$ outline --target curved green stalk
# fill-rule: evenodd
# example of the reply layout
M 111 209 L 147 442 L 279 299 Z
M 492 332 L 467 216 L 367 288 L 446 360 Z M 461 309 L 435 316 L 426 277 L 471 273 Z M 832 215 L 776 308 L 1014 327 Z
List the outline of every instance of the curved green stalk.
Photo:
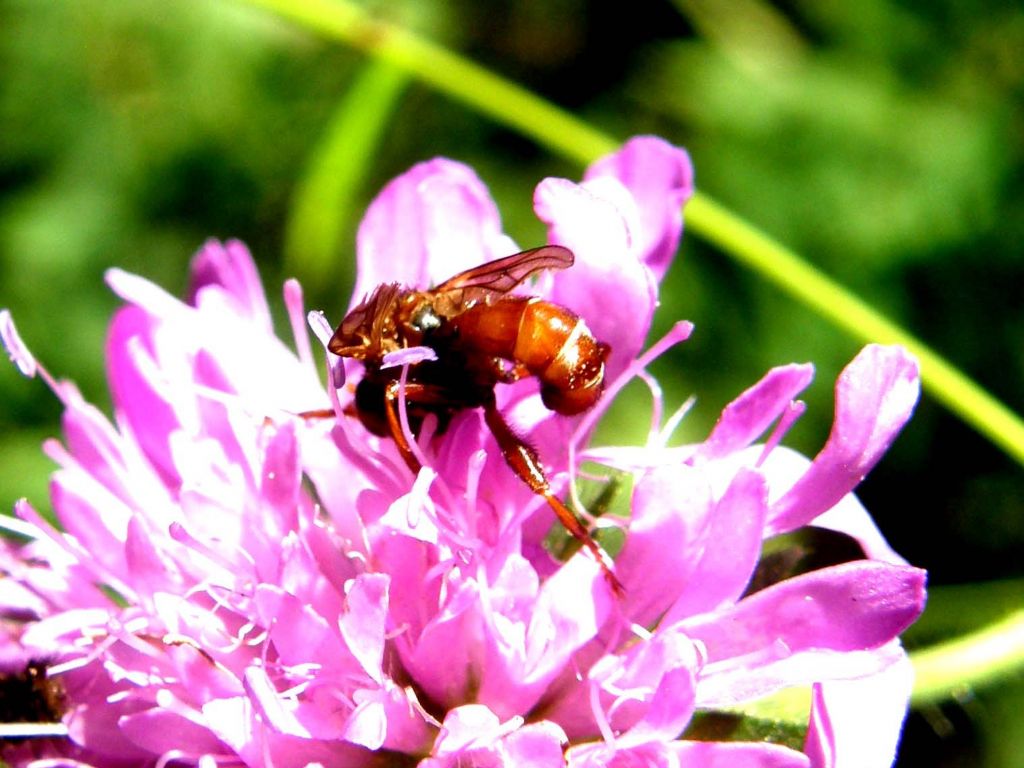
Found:
M 312 151 L 308 165 L 296 188 L 290 217 L 286 223 L 284 249 L 284 271 L 306 285 L 331 285 L 339 265 L 340 244 L 351 220 L 358 220 L 354 210 L 356 196 L 362 188 L 386 128 L 408 80 L 408 74 L 379 59 L 370 61 L 356 76 L 349 90 L 340 101 L 318 146 Z
M 332 39 L 339 40 L 408 72 L 421 81 L 545 146 L 555 153 L 584 164 L 617 148 L 618 142 L 527 90 L 448 50 L 395 25 L 377 19 L 357 4 L 346 0 L 240 0 L 246 4 L 265 8 Z
M 911 655 L 915 672 L 915 683 L 911 704 L 918 705 L 940 702 L 974 687 L 990 684 L 1024 669 L 1024 610 L 1018 610 L 1001 620 L 997 621 L 982 629 L 916 652 Z
M 1024 421 L 945 359 L 798 256 L 700 192 L 687 205 L 686 218 L 690 232 L 706 239 L 790 294 L 860 341 L 902 344 L 920 360 L 923 384 L 932 396 L 1016 460 L 1024 465 Z M 349 44 L 399 68 L 457 100 L 536 141 L 561 156 L 585 164 L 616 149 L 617 141 L 527 90 L 405 29 L 377 20 L 359 6 L 346 0 L 241 0 L 251 5 L 267 8 L 310 29 Z
M 1020 463 L 1024 465 L 1024 424 L 1019 417 L 970 378 L 921 341 L 891 321 L 858 297 L 802 259 L 796 254 L 706 196 L 697 195 L 687 204 L 686 217 L 690 233 L 699 234 L 731 256 L 765 277 L 854 337 L 865 342 L 900 344 L 916 356 L 919 361 L 923 386 L 933 397 Z

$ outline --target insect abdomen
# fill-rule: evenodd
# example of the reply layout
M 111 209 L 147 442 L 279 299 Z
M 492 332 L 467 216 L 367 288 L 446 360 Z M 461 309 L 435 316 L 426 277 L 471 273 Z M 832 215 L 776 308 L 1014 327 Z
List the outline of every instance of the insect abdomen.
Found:
M 496 302 L 473 307 L 461 314 L 456 321 L 460 336 L 476 350 L 484 354 L 508 360 L 521 365 L 531 374 L 540 378 L 542 399 L 546 407 L 565 416 L 585 411 L 596 402 L 603 390 L 604 362 L 610 348 L 595 340 L 583 320 L 565 308 L 532 297 L 506 297 Z
M 542 400 L 547 408 L 564 415 L 572 415 L 583 412 L 595 404 L 603 391 L 604 381 L 604 363 L 610 348 L 595 339 L 582 319 L 568 310 L 553 304 L 538 301 L 528 307 L 524 315 L 515 357 L 540 379 Z M 533 359 L 526 359 L 532 349 L 537 354 L 542 348 L 545 352 L 543 360 L 539 354 Z

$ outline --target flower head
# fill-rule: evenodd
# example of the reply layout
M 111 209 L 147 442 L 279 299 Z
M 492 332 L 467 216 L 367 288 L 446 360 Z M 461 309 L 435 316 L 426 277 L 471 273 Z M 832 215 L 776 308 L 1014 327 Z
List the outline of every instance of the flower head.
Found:
M 670 449 L 659 423 L 643 448 L 588 445 L 593 426 L 621 386 L 691 330 L 682 323 L 644 352 L 660 280 L 678 245 L 692 174 L 686 153 L 655 139 L 641 137 L 592 167 L 581 184 L 549 178 L 536 188 L 535 207 L 553 242 L 576 253 L 573 268 L 542 275 L 528 292 L 582 316 L 596 338 L 610 345 L 605 397 L 582 416 L 567 417 L 549 412 L 532 377 L 496 387 L 497 410 L 540 455 L 555 494 L 564 495 L 584 458 L 631 475 L 631 512 L 613 568 L 625 591 L 617 597 L 586 550 L 556 561 L 543 545 L 553 519 L 548 504 L 509 469 L 479 408 L 456 410 L 448 422 L 410 423 L 400 387 L 402 434 L 417 461 L 408 462 L 390 436 L 376 436 L 351 415 L 362 363 L 331 358 L 331 386 L 324 390 L 302 324 L 302 297 L 296 282 L 284 285 L 297 350 L 275 338 L 262 288 L 245 246 L 208 242 L 194 260 L 189 298 L 183 303 L 140 278 L 112 269 L 107 281 L 125 303 L 111 323 L 107 354 L 114 411 L 112 422 L 37 364 L 3 312 L 0 325 L 10 356 L 25 374 L 42 374 L 64 405 L 64 440 L 44 446 L 59 466 L 51 481 L 56 528 L 22 500 L 3 543 L 3 645 L 13 675 L 33 664 L 59 683 L 62 736 L 0 749 L 11 765 L 51 756 L 95 766 L 148 764 L 263 765 L 682 765 L 779 766 L 884 765 L 892 756 L 908 694 L 907 664 L 897 637 L 922 609 L 924 576 L 891 551 L 850 492 L 884 452 L 915 406 L 917 365 L 899 348 L 867 347 L 836 384 L 836 422 L 827 444 L 812 461 L 777 445 L 813 372 L 808 365 L 775 368 L 726 408 L 710 436 L 700 444 Z M 369 208 L 358 235 L 359 270 L 353 306 L 382 283 L 424 289 L 470 267 L 515 252 L 486 189 L 468 167 L 441 158 L 418 166 L 389 184 Z M 788 687 L 813 689 L 805 745 L 692 740 L 701 713 L 732 710 Z M 771 570 L 761 558 L 764 540 L 808 527 L 832 531 L 856 551 L 825 566 Z M 400 377 L 432 356 L 429 346 L 389 353 Z M 311 325 L 325 342 L 331 325 L 314 313 Z M 866 695 L 885 704 L 865 711 L 855 707 Z

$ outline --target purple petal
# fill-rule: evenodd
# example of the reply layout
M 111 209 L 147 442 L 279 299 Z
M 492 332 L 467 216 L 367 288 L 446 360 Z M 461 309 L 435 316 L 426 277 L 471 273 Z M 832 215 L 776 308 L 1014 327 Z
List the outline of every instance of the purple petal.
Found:
M 628 729 L 620 738 L 623 747 L 655 741 L 669 741 L 681 733 L 694 713 L 696 675 L 701 663 L 700 654 L 692 641 L 682 631 L 657 631 L 650 640 L 640 643 L 628 652 L 621 665 L 596 664 L 591 673 L 592 679 L 601 666 L 611 666 L 615 669 L 609 680 L 613 688 L 629 692 L 614 709 L 612 723 L 615 730 Z
M 289 323 L 298 357 L 304 367 L 315 369 L 308 332 L 306 326 L 303 291 L 300 283 L 295 278 L 289 278 L 283 283 L 282 294 Z
M 647 768 L 810 768 L 806 755 L 782 746 L 765 743 L 671 741 L 666 743 L 652 743 L 622 748 L 617 744 L 586 744 L 569 749 L 566 754 L 569 768 L 631 768 L 638 765 Z
M 868 512 L 854 494 L 848 494 L 829 510 L 813 520 L 813 525 L 842 532 L 856 539 L 869 559 L 901 565 L 907 564 L 906 560 L 892 549 Z
M 811 521 L 813 525 L 845 533 L 857 540 L 868 559 L 906 566 L 907 561 L 891 548 L 865 508 L 853 493 L 845 496 L 834 506 Z M 784 495 L 808 470 L 812 463 L 808 458 L 784 446 L 778 446 L 772 450 L 758 468 L 769 480 L 769 486 L 779 496 Z M 747 451 L 748 457 L 753 451 Z
M 426 751 L 436 732 L 436 721 L 426 713 L 417 700 L 415 692 L 411 687 L 401 687 L 389 682 L 387 688 L 376 695 L 384 710 L 387 728 L 383 745 L 385 749 L 395 750 L 412 754 L 421 754 Z
M 195 718 L 186 717 L 183 712 L 154 707 L 135 714 L 128 714 L 119 719 L 118 726 L 124 735 L 137 745 L 154 754 L 176 753 L 183 758 L 190 757 L 194 759 L 206 754 L 224 753 L 224 745 L 209 729 L 203 722 L 197 722 L 199 712 L 195 713 Z
M 22 548 L 28 563 L 38 562 L 47 564 L 49 568 L 30 568 L 23 572 L 25 583 L 46 600 L 45 608 L 38 612 L 40 616 L 51 615 L 54 610 L 68 611 L 80 606 L 106 605 L 108 600 L 96 585 L 101 584 L 113 586 L 111 573 L 97 561 L 93 561 L 75 538 L 66 535 L 38 513 L 24 498 L 14 504 L 16 518 L 6 520 L 3 527 L 32 540 Z M 41 647 L 49 648 L 49 640 L 44 640 Z M 31 626 L 21 638 L 25 643 Z M 118 582 L 116 588 L 122 588 L 123 584 Z M 126 594 L 131 590 L 124 587 Z
M 638 353 L 648 332 L 656 301 L 656 288 L 651 274 L 633 250 L 624 218 L 613 202 L 564 179 L 549 178 L 538 184 L 534 197 L 534 206 L 539 218 L 549 225 L 549 241 L 569 247 L 577 259 L 571 269 L 551 275 L 552 289 L 546 294 L 550 300 L 569 309 L 583 317 L 596 339 L 610 345 L 612 350 L 606 370 L 607 379 L 613 379 Z
M 3 308 L 0 312 L 0 338 L 11 360 L 23 375 L 30 377 L 35 377 L 37 370 L 37 363 L 18 333 L 9 310 Z
M 517 251 L 516 247 L 502 232 L 499 213 L 485 186 L 469 167 L 446 159 L 438 158 L 415 166 L 389 183 L 369 206 L 358 231 L 358 275 L 353 295 L 353 305 L 380 284 L 394 282 L 410 287 L 427 288 L 473 266 Z
M 672 743 L 670 747 L 681 768 L 809 768 L 809 761 L 805 755 L 780 745 L 767 743 L 719 742 L 695 742 L 682 741 Z
M 141 594 L 152 595 L 160 591 L 172 593 L 184 592 L 180 575 L 171 566 L 172 561 L 157 546 L 158 539 L 143 518 L 139 515 L 133 515 L 129 522 L 124 550 L 128 569 L 132 582 L 139 590 Z
M 616 573 L 625 588 L 627 611 L 632 621 L 644 625 L 652 623 L 676 600 L 686 587 L 699 559 L 714 506 L 705 475 L 687 465 L 654 470 L 641 477 L 635 485 L 632 504 L 633 512 L 625 545 L 616 562 Z
M 78 468 L 97 480 L 107 489 L 125 503 L 131 503 L 135 492 L 141 491 L 155 499 L 164 493 L 163 485 L 131 449 L 97 408 L 81 400 L 67 402 L 62 419 L 62 424 L 68 454 L 54 456 L 62 466 Z M 74 460 L 69 462 L 68 455 Z
M 270 679 L 265 669 L 254 664 L 245 669 L 243 678 L 246 692 L 261 720 L 278 732 L 291 735 L 308 736 L 309 732 L 295 715 L 292 703 L 281 696 Z
M 126 715 L 123 706 L 113 706 L 101 698 L 98 691 L 90 691 L 90 703 L 77 705 L 64 717 L 71 743 L 107 757 L 115 765 L 135 761 L 140 764 L 152 759 L 152 754 L 145 751 L 136 745 L 119 727 L 120 719 Z M 79 763 L 70 763 L 76 768 L 81 768 Z M 63 760 L 56 765 L 68 765 Z
M 550 682 L 565 666 L 578 649 L 595 637 L 613 609 L 613 599 L 594 560 L 584 553 L 578 553 L 545 580 L 535 604 L 530 610 L 525 639 L 524 658 L 527 665 L 512 668 L 517 685 L 532 690 L 531 696 L 536 698 Z M 530 707 L 523 705 L 523 712 Z
M 726 407 L 708 438 L 698 449 L 698 454 L 703 458 L 710 460 L 722 458 L 733 452 L 747 447 L 759 437 L 783 412 L 789 404 L 813 380 L 814 366 L 793 364 L 772 369 L 756 384 L 748 389 Z
M 342 736 L 345 740 L 372 750 L 378 750 L 384 745 L 388 731 L 387 715 L 382 702 L 373 697 L 368 697 L 359 702 L 351 713 L 345 724 Z
M 180 480 L 170 449 L 169 436 L 182 427 L 169 401 L 162 382 L 154 381 L 155 371 L 159 370 L 153 360 L 154 351 L 152 338 L 155 322 L 152 317 L 137 307 L 126 307 L 116 313 L 110 327 L 107 345 L 107 364 L 112 398 L 116 407 L 147 457 L 166 480 L 175 486 Z
M 388 589 L 390 581 L 386 574 L 364 574 L 354 579 L 346 594 L 347 609 L 339 620 L 339 627 L 349 650 L 359 662 L 364 672 L 379 684 L 384 682 L 382 669 L 388 602 Z
M 925 603 L 925 572 L 918 569 L 866 561 L 857 561 L 805 574 L 773 585 L 727 609 L 681 622 L 691 637 L 706 644 L 708 659 L 699 690 L 700 705 L 733 703 L 770 692 L 782 686 L 805 684 L 823 679 L 844 679 L 873 672 L 893 662 L 890 653 L 882 649 L 917 618 Z
M 662 278 L 677 250 L 683 227 L 682 208 L 693 193 L 693 166 L 687 153 L 657 137 L 641 136 L 628 140 L 619 151 L 597 161 L 586 171 L 585 180 L 589 182 L 605 176 L 616 178 L 633 194 L 641 225 L 631 232 L 635 247 L 643 262 L 651 269 L 657 280 Z
M 506 766 L 525 766 L 529 768 L 553 768 L 564 765 L 562 747 L 565 737 L 557 725 L 544 721 L 523 726 L 520 717 L 503 723 L 484 706 L 470 704 L 455 708 L 447 714 L 431 756 L 418 764 L 420 768 L 457 768 L 470 765 L 491 768 Z
M 238 240 L 230 240 L 223 244 L 210 238 L 196 254 L 191 263 L 188 302 L 194 306 L 199 306 L 202 291 L 210 287 L 224 291 L 233 298 L 239 311 L 260 327 L 266 333 L 272 333 L 272 323 L 262 284 L 254 262 L 248 248 Z
M 416 617 L 430 608 L 429 600 L 420 606 L 415 600 L 396 601 L 394 619 L 399 622 L 409 615 L 409 629 L 395 643 L 413 677 L 433 701 L 454 704 L 470 695 L 501 718 L 529 710 L 579 647 L 592 639 L 612 608 L 612 600 L 593 560 L 579 555 L 562 567 L 537 596 L 537 576 L 522 556 L 507 556 L 500 570 L 485 587 L 468 580 L 447 597 L 443 610 L 427 622 L 419 633 Z M 492 567 L 501 562 L 501 558 L 492 555 Z M 392 594 L 404 594 L 396 583 Z
M 573 741 L 591 738 L 599 732 L 595 711 L 598 706 L 608 728 L 618 733 L 633 729 L 629 744 L 658 739 L 673 739 L 686 725 L 693 713 L 694 695 L 694 678 L 701 662 L 697 647 L 679 626 L 658 629 L 650 638 L 630 641 L 625 653 L 601 655 L 592 665 L 585 681 L 578 681 L 578 673 L 570 666 L 555 688 L 558 695 L 547 700 L 544 714 L 564 728 Z M 585 653 L 598 650 L 590 647 Z
M 175 676 L 180 682 L 182 689 L 188 691 L 189 702 L 200 702 L 241 695 L 244 691 L 242 681 L 224 666 L 214 663 L 204 650 L 189 643 L 165 645 L 164 651 L 172 664 Z
M 913 668 L 904 653 L 900 660 L 877 674 L 858 679 L 827 682 L 814 686 L 810 724 L 805 749 L 814 768 L 888 768 L 893 763 L 913 683 Z
M 247 697 L 236 697 L 229 699 L 219 699 L 203 705 L 203 712 L 212 730 L 237 753 L 242 762 L 247 765 L 272 765 L 276 768 L 306 768 L 311 765 L 363 765 L 372 763 L 372 753 L 362 748 L 339 741 L 317 741 L 304 736 L 289 735 L 274 728 L 269 718 Z
M 50 488 L 52 502 L 58 518 L 63 527 L 92 557 L 95 565 L 105 570 L 107 574 L 120 581 L 128 574 L 124 546 L 132 511 L 84 473 L 65 470 L 60 470 L 53 475 Z
M 828 648 L 839 651 L 852 651 L 878 647 L 895 637 L 918 616 L 924 605 L 925 572 L 919 569 L 867 561 L 856 561 L 804 574 L 778 583 L 743 600 L 727 610 L 683 622 L 691 634 L 707 644 L 709 662 L 738 657 L 772 646 L 781 638 L 790 653 L 807 648 Z
M 566 740 L 565 734 L 557 724 L 546 720 L 527 724 L 505 737 L 502 746 L 507 765 L 525 768 L 564 768 L 563 746 Z
M 484 766 L 526 766 L 530 768 L 551 768 L 564 765 L 561 749 L 566 737 L 556 724 L 545 721 L 523 726 L 520 718 L 515 718 L 505 723 L 483 705 L 467 704 L 448 711 L 432 752 L 432 757 L 419 763 L 420 768 L 458 768 L 465 765 Z
M 475 744 L 485 744 L 501 734 L 501 724 L 499 718 L 485 706 L 476 704 L 469 704 L 452 709 L 447 713 L 434 747 L 434 753 L 444 755 L 457 753 Z
M 664 744 L 648 744 L 620 749 L 616 743 L 595 742 L 571 747 L 566 753 L 566 763 L 569 768 L 630 768 L 634 766 L 642 766 L 646 768 L 676 768 L 679 762 Z
M 767 512 L 767 493 L 764 479 L 758 472 L 740 469 L 722 498 L 716 503 L 703 541 L 704 545 L 696 565 L 687 578 L 681 593 L 662 619 L 663 623 L 670 624 L 685 617 L 713 609 L 720 605 L 737 600 L 748 584 L 761 552 L 764 523 Z
M 391 553 L 404 555 L 404 567 L 388 566 L 394 593 L 407 595 L 406 599 L 394 604 L 393 619 L 397 625 L 407 624 L 410 628 L 396 639 L 396 647 L 408 672 L 429 698 L 445 706 L 450 706 L 466 700 L 471 686 L 476 687 L 475 673 L 480 661 L 480 642 L 482 629 L 475 603 L 478 599 L 472 584 L 468 584 L 447 599 L 443 611 L 422 625 L 424 614 L 435 594 L 402 591 L 404 581 L 414 590 L 417 582 L 416 571 L 422 572 L 426 570 L 423 558 L 415 555 L 426 551 L 426 546 L 404 537 L 392 537 L 391 541 L 383 541 L 376 551 L 389 560 Z
M 436 545 L 439 539 L 440 532 L 436 524 L 436 508 L 429 495 L 431 486 L 437 475 L 433 469 L 425 467 L 418 473 L 412 487 L 408 493 L 403 495 L 390 504 L 386 512 L 376 521 L 377 525 L 396 533 Z
M 841 374 L 836 385 L 836 412 L 834 426 L 828 441 L 807 472 L 772 508 L 769 520 L 772 532 L 785 532 L 806 524 L 834 505 L 860 482 L 884 453 L 909 417 L 918 399 L 920 386 L 917 363 L 902 347 L 868 345 Z
M 262 520 L 263 533 L 277 539 L 298 528 L 298 511 L 301 499 L 301 467 L 299 461 L 299 447 L 293 423 L 286 423 L 279 426 L 267 426 L 262 436 L 266 440 L 259 486 L 259 491 L 267 511 Z
M 255 594 L 255 613 L 263 625 L 271 627 L 270 636 L 283 664 L 288 665 L 302 664 L 312 658 L 316 659 L 323 665 L 325 672 L 341 674 L 355 672 L 353 658 L 336 629 L 325 617 L 317 613 L 294 596 L 287 594 L 283 589 L 267 584 L 261 584 Z
M 105 280 L 113 292 L 128 303 L 142 309 L 155 316 L 176 320 L 188 313 L 188 307 L 168 292 L 144 278 L 116 268 L 106 270 Z
M 695 699 L 695 685 L 693 669 L 677 668 L 666 672 L 659 682 L 650 701 L 646 715 L 621 736 L 621 743 L 623 747 L 658 741 L 668 741 L 680 734 L 689 722 L 693 714 Z

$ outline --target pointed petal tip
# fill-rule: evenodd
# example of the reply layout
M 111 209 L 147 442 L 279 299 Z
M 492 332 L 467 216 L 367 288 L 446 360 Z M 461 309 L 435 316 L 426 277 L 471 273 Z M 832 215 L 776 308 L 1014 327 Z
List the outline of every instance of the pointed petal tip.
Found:
M 5 308 L 0 310 L 0 337 L 10 359 L 24 376 L 31 378 L 35 376 L 38 370 L 37 362 L 22 340 L 14 323 L 13 318 L 9 310 Z

